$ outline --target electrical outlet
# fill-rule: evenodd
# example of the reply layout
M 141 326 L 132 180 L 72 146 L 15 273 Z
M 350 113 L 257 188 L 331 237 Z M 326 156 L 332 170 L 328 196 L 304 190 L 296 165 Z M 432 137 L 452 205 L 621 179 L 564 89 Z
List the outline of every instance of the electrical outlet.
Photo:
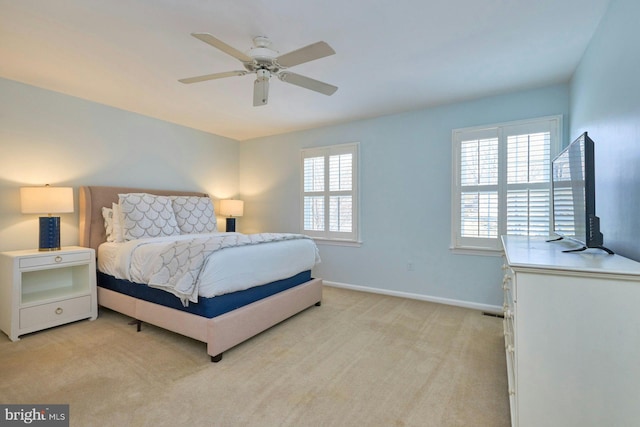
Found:
M 412 261 L 408 261 L 407 264 L 407 271 L 414 271 L 414 263 Z

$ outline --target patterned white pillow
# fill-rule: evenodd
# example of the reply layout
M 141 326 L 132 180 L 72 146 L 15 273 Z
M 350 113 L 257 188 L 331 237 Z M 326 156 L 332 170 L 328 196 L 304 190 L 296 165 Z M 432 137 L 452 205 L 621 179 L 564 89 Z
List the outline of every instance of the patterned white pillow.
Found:
M 178 226 L 183 234 L 211 233 L 217 231 L 217 222 L 212 201 L 209 197 L 185 196 L 171 196 L 173 208 Z
M 143 238 L 177 235 L 180 233 L 170 199 L 164 196 L 158 196 L 145 193 L 129 193 L 127 194 L 119 194 L 119 204 L 121 211 L 122 227 L 125 241 Z

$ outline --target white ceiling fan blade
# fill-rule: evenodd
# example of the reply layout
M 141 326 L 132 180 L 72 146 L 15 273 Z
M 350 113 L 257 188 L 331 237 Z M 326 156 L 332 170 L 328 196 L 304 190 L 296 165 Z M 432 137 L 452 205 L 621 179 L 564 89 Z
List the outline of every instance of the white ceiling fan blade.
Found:
M 253 58 L 238 50 L 229 45 L 210 34 L 206 33 L 192 33 L 191 35 L 196 38 L 234 57 L 242 62 L 252 62 Z
M 330 96 L 337 91 L 338 87 L 316 80 L 297 74 L 289 72 L 279 72 L 278 77 L 283 81 L 289 83 L 308 89 Z
M 187 84 L 199 82 L 216 79 L 229 77 L 236 76 L 242 76 L 248 73 L 247 71 L 239 70 L 238 71 L 234 71 L 218 73 L 211 74 L 193 77 L 189 78 L 179 79 L 178 81 L 182 83 Z
M 257 74 L 257 78 L 254 83 L 253 106 L 259 106 L 266 105 L 268 101 L 268 96 L 270 72 L 266 70 L 258 70 Z
M 276 58 L 276 62 L 282 67 L 286 68 L 335 54 L 335 51 L 325 42 L 321 41 L 282 55 Z

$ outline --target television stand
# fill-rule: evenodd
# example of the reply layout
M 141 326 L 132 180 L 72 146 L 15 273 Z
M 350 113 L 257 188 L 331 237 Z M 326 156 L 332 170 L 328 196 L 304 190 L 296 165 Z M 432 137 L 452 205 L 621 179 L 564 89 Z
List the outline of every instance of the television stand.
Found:
M 579 252 L 589 249 L 587 246 L 583 246 L 580 248 L 563 250 L 562 252 L 564 253 L 568 253 Z M 595 248 L 600 249 L 606 252 L 611 255 L 612 255 L 616 254 L 611 250 L 603 246 L 594 246 L 591 248 Z M 555 239 L 558 240 L 560 239 Z
M 583 246 L 579 248 L 563 250 L 562 252 L 565 253 L 581 252 L 586 250 L 589 249 L 587 246 Z M 591 246 L 591 248 L 595 248 L 600 249 L 606 252 L 611 255 L 612 255 L 616 254 L 611 250 L 601 245 L 597 245 L 599 246 Z M 546 243 L 559 241 L 564 239 L 563 235 L 558 237 L 545 240 Z

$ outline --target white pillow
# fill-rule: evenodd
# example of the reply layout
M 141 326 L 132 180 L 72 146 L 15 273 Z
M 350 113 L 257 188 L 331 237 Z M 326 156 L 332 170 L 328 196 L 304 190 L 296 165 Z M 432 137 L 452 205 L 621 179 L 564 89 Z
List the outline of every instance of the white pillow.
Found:
M 107 242 L 114 242 L 113 231 L 113 208 L 102 207 L 102 217 L 103 215 Z
M 178 226 L 182 234 L 186 234 L 209 233 L 217 231 L 217 222 L 212 201 L 209 197 L 185 196 L 171 196 L 172 204 Z
M 112 226 L 113 226 L 113 230 L 112 234 L 113 242 L 117 242 L 119 243 L 124 242 L 124 234 L 122 224 L 122 215 L 120 207 L 116 202 L 112 204 L 113 217 L 113 221 Z
M 119 204 L 121 212 L 122 227 L 125 241 L 144 238 L 177 235 L 181 234 L 180 233 L 170 199 L 164 196 L 158 196 L 145 193 L 130 193 L 126 194 L 119 194 Z
M 102 209 L 102 213 L 104 220 L 105 229 L 106 233 L 106 242 L 117 242 L 119 243 L 124 242 L 123 232 L 121 222 L 121 214 L 119 204 L 113 203 L 111 208 L 103 207 Z

